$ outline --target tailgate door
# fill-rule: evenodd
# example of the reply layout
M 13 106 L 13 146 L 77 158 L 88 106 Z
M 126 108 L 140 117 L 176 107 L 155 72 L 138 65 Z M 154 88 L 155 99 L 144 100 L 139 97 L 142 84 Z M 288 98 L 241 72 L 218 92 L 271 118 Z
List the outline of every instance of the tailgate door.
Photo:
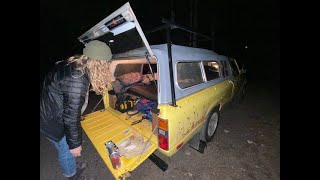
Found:
M 127 173 L 132 171 L 148 158 L 158 147 L 158 142 L 156 136 L 152 132 L 152 123 L 146 120 L 143 121 L 135 125 L 131 126 L 132 122 L 141 118 L 141 114 L 137 114 L 129 119 L 125 112 L 123 114 L 108 107 L 104 110 L 99 111 L 91 113 L 92 114 L 85 115 L 85 119 L 81 123 L 82 127 L 107 166 L 116 179 Z M 106 142 L 110 141 L 114 142 L 117 146 L 128 138 L 134 134 L 135 132 L 142 136 L 145 142 L 150 139 L 151 146 L 149 146 L 146 152 L 141 155 L 136 156 L 128 158 L 121 156 L 122 165 L 118 170 L 114 169 L 112 165 L 110 160 L 108 151 L 105 145 Z
M 104 41 L 108 41 L 105 43 L 113 42 L 114 45 L 111 45 L 112 52 L 116 53 L 125 52 L 125 51 L 137 48 L 137 39 L 142 42 L 145 47 L 150 55 L 153 56 L 153 53 L 147 40 L 132 9 L 128 2 L 121 7 L 105 18 L 93 27 L 79 37 L 78 38 L 79 41 L 85 44 L 92 40 L 100 38 L 99 40 Z M 125 49 L 117 50 L 117 46 L 119 46 L 119 41 L 123 41 L 124 45 L 129 46 Z M 137 30 L 137 35 L 134 35 L 129 32 L 133 30 Z M 134 41 L 133 46 L 130 46 L 130 41 Z M 122 38 L 120 34 L 126 34 Z M 120 36 L 118 41 L 116 36 Z M 135 36 L 138 36 L 136 40 Z M 104 38 L 100 37 L 104 36 Z M 120 47 L 123 48 L 125 47 Z

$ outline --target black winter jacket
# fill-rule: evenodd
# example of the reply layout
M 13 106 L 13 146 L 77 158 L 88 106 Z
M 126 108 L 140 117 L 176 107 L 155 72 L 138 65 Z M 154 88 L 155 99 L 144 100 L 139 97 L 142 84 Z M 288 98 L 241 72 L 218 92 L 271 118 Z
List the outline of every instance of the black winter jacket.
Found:
M 44 80 L 40 96 L 40 132 L 50 139 L 57 142 L 61 140 L 65 135 L 70 150 L 80 146 L 82 142 L 82 132 L 80 124 L 81 113 L 81 109 L 85 101 L 86 94 L 89 89 L 90 82 L 87 73 L 83 74 L 79 71 L 75 69 L 74 64 L 68 64 L 65 60 L 56 65 L 47 75 Z

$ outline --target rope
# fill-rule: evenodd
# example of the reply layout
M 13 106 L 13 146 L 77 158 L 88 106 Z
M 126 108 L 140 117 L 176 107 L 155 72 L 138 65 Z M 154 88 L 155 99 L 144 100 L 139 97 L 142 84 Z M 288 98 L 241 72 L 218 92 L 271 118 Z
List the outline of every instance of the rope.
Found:
M 143 153 L 146 149 L 146 147 L 148 143 L 153 135 L 155 131 L 155 128 L 156 130 L 158 125 L 156 125 L 152 132 L 151 136 L 149 137 L 147 141 L 143 150 L 142 150 L 140 155 L 138 159 L 137 158 L 137 162 L 138 164 L 140 160 Z
M 100 103 L 103 99 L 103 96 L 97 104 L 92 111 L 93 112 L 94 112 L 96 108 Z

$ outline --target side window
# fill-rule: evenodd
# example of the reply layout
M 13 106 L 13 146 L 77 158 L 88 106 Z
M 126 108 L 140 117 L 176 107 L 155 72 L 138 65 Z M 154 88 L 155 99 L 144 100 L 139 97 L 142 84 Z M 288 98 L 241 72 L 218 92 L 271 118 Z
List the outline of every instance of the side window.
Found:
M 219 65 L 216 61 L 213 61 L 209 62 L 203 62 L 205 72 L 207 80 L 208 81 L 216 79 L 220 77 L 219 66 Z
M 231 59 L 230 61 L 230 65 L 232 69 L 232 72 L 233 76 L 238 76 L 239 74 L 238 66 L 237 65 L 235 61 L 236 60 Z
M 221 73 L 222 77 L 226 77 L 225 70 L 225 68 L 224 61 L 220 61 L 221 65 L 220 68 L 221 66 Z
M 224 65 L 225 75 L 225 77 L 229 77 L 229 73 L 228 68 L 229 70 L 229 66 L 227 62 L 228 61 L 223 61 Z
M 199 62 L 179 62 L 177 65 L 177 82 L 180 88 L 184 89 L 185 88 L 199 84 L 203 82 L 204 82 L 202 75 L 201 68 L 201 63 Z

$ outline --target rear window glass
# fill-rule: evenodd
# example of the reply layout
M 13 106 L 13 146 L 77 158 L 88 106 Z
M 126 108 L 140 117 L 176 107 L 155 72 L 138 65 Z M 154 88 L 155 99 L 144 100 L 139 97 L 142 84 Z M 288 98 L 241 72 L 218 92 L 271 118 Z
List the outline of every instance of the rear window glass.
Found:
M 201 83 L 204 82 L 201 71 L 201 63 L 199 62 L 179 62 L 177 65 L 177 82 L 180 88 L 184 89 L 185 88 L 193 86 Z

